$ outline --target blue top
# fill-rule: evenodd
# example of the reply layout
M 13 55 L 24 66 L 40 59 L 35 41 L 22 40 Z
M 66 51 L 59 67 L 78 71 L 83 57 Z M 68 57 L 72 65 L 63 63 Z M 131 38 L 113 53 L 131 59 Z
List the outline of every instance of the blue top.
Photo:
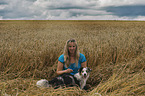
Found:
M 77 73 L 78 73 L 78 69 L 81 68 L 81 63 L 85 62 L 86 60 L 85 56 L 81 53 L 80 52 L 80 56 L 78 62 L 78 66 L 76 66 L 76 63 L 73 63 L 68 66 L 68 68 L 64 67 L 66 66 L 63 66 L 63 70 L 65 70 L 69 68 L 70 69 L 72 69 L 74 71 L 69 74 L 73 75 Z M 64 61 L 64 54 L 63 54 L 58 58 L 58 62 L 59 61 L 64 64 L 63 65 L 66 63 Z

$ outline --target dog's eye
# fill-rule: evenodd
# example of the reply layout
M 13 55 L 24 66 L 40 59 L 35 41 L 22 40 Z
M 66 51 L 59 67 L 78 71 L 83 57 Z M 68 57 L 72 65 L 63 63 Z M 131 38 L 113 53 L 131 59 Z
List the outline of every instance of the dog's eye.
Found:
M 82 73 L 84 72 L 83 70 Z
M 86 72 L 88 72 L 87 70 Z

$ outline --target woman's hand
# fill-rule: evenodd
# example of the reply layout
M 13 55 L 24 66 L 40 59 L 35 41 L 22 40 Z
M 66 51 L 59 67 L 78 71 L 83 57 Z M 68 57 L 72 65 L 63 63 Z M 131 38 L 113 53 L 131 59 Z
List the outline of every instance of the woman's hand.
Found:
M 64 73 L 70 73 L 74 71 L 72 69 L 68 69 L 64 71 L 66 72 Z
M 57 71 L 56 70 L 57 75 L 61 75 L 65 73 L 70 73 L 74 70 L 71 69 L 63 70 L 63 62 L 62 64 L 59 60 L 58 62 Z

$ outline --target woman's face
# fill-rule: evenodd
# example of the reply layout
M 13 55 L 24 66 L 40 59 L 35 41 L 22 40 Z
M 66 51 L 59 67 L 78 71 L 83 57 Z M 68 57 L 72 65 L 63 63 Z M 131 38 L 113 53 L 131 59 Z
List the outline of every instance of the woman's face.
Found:
M 68 49 L 70 54 L 74 54 L 76 50 L 76 46 L 75 42 L 69 42 L 69 46 Z

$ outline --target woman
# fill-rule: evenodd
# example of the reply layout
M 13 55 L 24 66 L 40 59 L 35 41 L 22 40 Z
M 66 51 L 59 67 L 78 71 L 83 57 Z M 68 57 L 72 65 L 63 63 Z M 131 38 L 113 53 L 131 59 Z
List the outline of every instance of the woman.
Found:
M 64 49 L 64 53 L 60 56 L 58 60 L 57 73 L 59 75 L 61 75 L 65 73 L 73 75 L 77 73 L 78 73 L 78 69 L 81 67 L 87 67 L 87 62 L 85 56 L 81 53 L 79 52 L 77 43 L 75 39 L 71 39 L 67 41 Z
M 55 89 L 65 85 L 68 86 L 80 85 L 78 80 L 75 78 L 73 78 L 73 75 L 77 73 L 78 73 L 79 68 L 83 67 L 87 67 L 87 62 L 85 56 L 83 54 L 79 53 L 77 43 L 75 39 L 71 39 L 67 41 L 64 49 L 64 53 L 60 56 L 58 60 L 57 73 L 59 76 L 55 78 L 50 81 L 44 80 L 45 79 L 40 80 L 37 82 L 37 86 L 44 87 L 46 87 L 53 86 Z

